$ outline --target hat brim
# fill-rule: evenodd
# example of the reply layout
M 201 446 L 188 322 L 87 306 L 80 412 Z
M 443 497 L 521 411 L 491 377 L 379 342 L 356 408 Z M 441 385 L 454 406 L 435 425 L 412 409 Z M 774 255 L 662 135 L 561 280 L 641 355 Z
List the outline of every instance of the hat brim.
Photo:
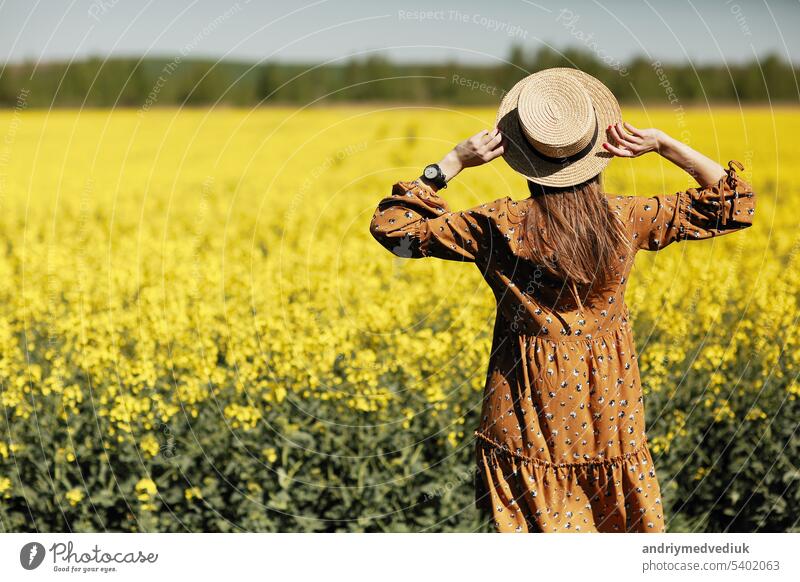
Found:
M 547 186 L 562 187 L 579 184 L 599 174 L 614 156 L 601 146 L 608 139 L 606 127 L 621 121 L 621 110 L 615 97 L 605 85 L 595 78 L 577 69 L 565 68 L 554 68 L 535 73 L 517 82 L 504 97 L 498 111 L 496 125 L 504 137 L 505 150 L 503 157 L 512 169 L 523 175 L 530 181 Z M 579 156 L 559 161 L 545 158 L 533 148 L 527 140 L 520 125 L 517 107 L 519 95 L 530 78 L 541 73 L 570 75 L 582 83 L 589 95 L 596 113 L 598 128 L 590 148 Z

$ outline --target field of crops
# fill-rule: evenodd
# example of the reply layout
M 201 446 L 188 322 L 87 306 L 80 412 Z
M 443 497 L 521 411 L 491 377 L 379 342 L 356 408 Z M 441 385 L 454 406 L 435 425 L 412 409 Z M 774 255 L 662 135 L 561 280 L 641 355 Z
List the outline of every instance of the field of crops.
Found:
M 493 319 L 493 298 L 474 266 L 430 260 L 402 261 L 378 246 L 367 229 L 376 204 L 398 179 L 411 179 L 460 139 L 492 123 L 493 110 L 331 108 L 306 110 L 5 111 L 0 113 L 0 278 L 0 531 L 491 531 L 490 520 L 473 509 L 472 431 L 477 424 Z M 682 112 L 628 110 L 626 119 L 640 127 L 658 126 L 723 162 L 738 158 L 759 195 L 754 227 L 711 241 L 678 243 L 656 254 L 640 253 L 628 293 L 641 360 L 649 432 L 670 531 L 800 531 L 800 445 L 798 437 L 800 342 L 798 329 L 800 185 L 800 116 L 793 110 L 715 108 Z M 671 193 L 693 185 L 687 176 L 655 157 L 613 161 L 604 177 L 607 191 L 629 194 Z M 455 210 L 506 196 L 526 198 L 526 184 L 500 161 L 462 174 L 444 193 Z

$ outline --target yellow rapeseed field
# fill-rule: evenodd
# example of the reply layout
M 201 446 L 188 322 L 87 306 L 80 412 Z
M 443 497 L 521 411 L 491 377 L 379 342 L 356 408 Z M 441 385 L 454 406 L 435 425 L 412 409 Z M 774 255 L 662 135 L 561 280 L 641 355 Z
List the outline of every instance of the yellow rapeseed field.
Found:
M 368 225 L 376 204 L 396 180 L 413 178 L 460 139 L 492 124 L 493 110 L 403 107 L 300 109 L 0 112 L 0 227 L 2 232 L 0 322 L 0 529 L 233 529 L 468 529 L 456 516 L 469 505 L 470 479 L 441 473 L 468 466 L 491 338 L 494 300 L 474 266 L 433 260 L 403 261 L 386 252 L 370 237 Z M 658 126 L 718 160 L 740 159 L 759 196 L 753 228 L 712 241 L 678 243 L 656 254 L 640 253 L 628 293 L 641 359 L 650 437 L 658 471 L 675 517 L 672 529 L 720 525 L 708 515 L 744 503 L 731 521 L 749 515 L 747 491 L 768 481 L 788 446 L 795 446 L 796 398 L 800 391 L 800 334 L 797 329 L 800 116 L 792 109 L 710 107 L 683 111 L 627 109 L 625 119 L 640 127 Z M 614 160 L 604 176 L 607 191 L 628 194 L 671 193 L 693 185 L 688 177 L 652 154 L 637 160 Z M 443 194 L 456 210 L 501 197 L 526 198 L 526 185 L 501 161 L 463 173 Z M 404 501 L 369 501 L 376 491 L 401 490 Z M 446 483 L 450 489 L 426 501 L 417 495 Z M 767 459 L 757 448 L 770 439 L 779 444 Z M 739 490 L 732 485 L 745 474 L 759 477 Z M 767 528 L 777 517 L 768 508 L 758 514 Z M 799 477 L 784 474 L 778 475 L 788 490 Z M 414 521 L 429 510 L 430 522 Z

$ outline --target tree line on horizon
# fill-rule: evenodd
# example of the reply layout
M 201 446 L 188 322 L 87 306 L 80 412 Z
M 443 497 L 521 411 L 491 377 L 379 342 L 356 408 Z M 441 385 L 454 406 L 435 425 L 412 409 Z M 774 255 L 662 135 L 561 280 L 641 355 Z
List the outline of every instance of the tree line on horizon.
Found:
M 13 108 L 90 107 L 129 107 L 143 109 L 168 106 L 209 106 L 299 105 L 362 102 L 444 103 L 454 105 L 494 105 L 514 83 L 533 71 L 559 66 L 576 67 L 602 80 L 622 102 L 679 105 L 709 102 L 761 102 L 796 103 L 800 98 L 797 71 L 793 64 L 773 55 L 739 64 L 660 63 L 639 56 L 622 65 L 608 66 L 588 50 L 570 49 L 560 52 L 545 47 L 533 53 L 514 45 L 505 63 L 493 65 L 456 63 L 426 64 L 397 63 L 379 55 L 332 64 L 254 63 L 175 58 L 92 58 L 70 63 L 59 62 L 6 64 L 0 72 L 0 107 Z

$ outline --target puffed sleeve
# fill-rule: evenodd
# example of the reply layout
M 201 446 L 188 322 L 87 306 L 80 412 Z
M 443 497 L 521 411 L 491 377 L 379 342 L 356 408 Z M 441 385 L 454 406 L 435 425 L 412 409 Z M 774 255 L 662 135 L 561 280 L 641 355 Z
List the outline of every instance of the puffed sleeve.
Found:
M 370 232 L 377 241 L 396 256 L 407 258 L 435 257 L 454 261 L 475 262 L 490 247 L 493 219 L 499 212 L 504 199 L 462 211 L 451 212 L 446 201 L 427 185 L 419 181 L 394 183 L 391 195 L 380 200 L 370 225 Z
M 736 173 L 735 165 L 741 172 L 744 168 L 740 162 L 733 160 L 728 163 L 728 168 L 718 182 L 701 188 L 693 188 L 676 194 L 647 197 L 631 197 L 628 218 L 635 246 L 639 249 L 658 250 L 674 242 L 682 240 L 701 240 L 730 233 L 751 226 L 754 218 L 755 195 L 751 186 Z

